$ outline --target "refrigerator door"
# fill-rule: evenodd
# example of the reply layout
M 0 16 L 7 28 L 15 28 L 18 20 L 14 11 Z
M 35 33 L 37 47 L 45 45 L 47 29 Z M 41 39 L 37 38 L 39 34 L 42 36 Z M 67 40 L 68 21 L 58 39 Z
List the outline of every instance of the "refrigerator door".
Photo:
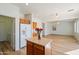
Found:
M 26 47 L 26 42 L 25 38 L 26 34 L 26 24 L 20 24 L 20 48 L 24 47 L 25 45 Z
M 20 36 L 21 34 L 20 39 L 20 48 L 22 48 L 26 46 L 26 40 L 30 38 L 31 38 L 32 34 L 32 32 L 31 25 L 23 24 L 21 24 L 20 30 L 21 28 L 20 32 L 21 32 Z
M 29 40 L 32 36 L 32 30 L 31 25 L 27 25 L 26 36 L 26 40 L 28 39 Z M 26 42 L 26 44 L 27 44 L 27 40 Z M 27 46 L 27 45 L 26 45 L 26 46 Z

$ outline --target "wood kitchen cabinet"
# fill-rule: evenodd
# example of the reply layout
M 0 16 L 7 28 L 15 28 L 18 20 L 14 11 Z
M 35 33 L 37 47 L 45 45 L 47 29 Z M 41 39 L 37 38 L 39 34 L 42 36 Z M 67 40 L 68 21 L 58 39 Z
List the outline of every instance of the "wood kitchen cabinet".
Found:
M 25 40 L 27 41 L 26 49 L 27 47 L 27 55 L 51 55 L 52 53 L 52 40 L 44 38 L 43 38 L 40 40 L 37 39 L 39 38 L 33 38 Z
M 28 41 L 27 42 L 27 55 L 44 55 L 45 53 L 45 47 L 35 43 Z
M 33 43 L 28 41 L 27 42 L 27 55 L 32 55 L 33 53 Z
M 20 24 L 30 24 L 30 20 L 26 18 L 22 18 L 24 19 L 20 19 Z

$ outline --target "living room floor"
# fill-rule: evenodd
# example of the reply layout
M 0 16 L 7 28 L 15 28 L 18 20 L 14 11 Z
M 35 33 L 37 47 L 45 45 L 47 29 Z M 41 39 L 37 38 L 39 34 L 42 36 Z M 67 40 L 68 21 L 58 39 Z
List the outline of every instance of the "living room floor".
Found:
M 67 36 L 57 35 L 50 35 L 46 36 L 46 38 L 51 39 L 53 40 L 52 49 L 52 55 L 60 55 L 67 54 L 71 54 L 70 51 L 78 50 L 79 48 L 79 44 L 75 38 L 71 36 Z
M 75 38 L 71 36 L 67 36 L 57 35 L 47 35 L 49 36 L 44 37 L 49 39 L 54 41 L 51 43 L 53 43 L 52 46 L 52 55 L 68 55 L 68 53 L 71 54 L 70 51 L 78 50 L 79 48 L 79 44 Z M 8 53 L 5 53 L 6 49 L 4 51 L 3 54 L 8 55 L 26 55 L 26 47 L 23 48 L 18 51 L 14 51 L 10 50 L 9 51 L 10 48 L 8 47 L 9 49 L 8 48 L 7 51 L 8 49 Z M 7 46 L 9 44 L 5 43 L 6 45 Z

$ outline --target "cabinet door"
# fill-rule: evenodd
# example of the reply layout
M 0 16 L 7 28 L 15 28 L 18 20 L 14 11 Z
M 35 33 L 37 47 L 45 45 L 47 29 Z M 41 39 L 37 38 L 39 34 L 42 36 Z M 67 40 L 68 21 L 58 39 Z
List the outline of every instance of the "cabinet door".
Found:
M 31 42 L 27 41 L 27 55 L 33 55 L 33 43 Z
M 45 50 L 44 46 L 39 45 L 35 44 L 34 45 L 34 55 L 44 55 L 45 54 Z
M 20 19 L 20 23 L 23 24 L 30 24 L 30 20 L 26 18 L 22 19 Z

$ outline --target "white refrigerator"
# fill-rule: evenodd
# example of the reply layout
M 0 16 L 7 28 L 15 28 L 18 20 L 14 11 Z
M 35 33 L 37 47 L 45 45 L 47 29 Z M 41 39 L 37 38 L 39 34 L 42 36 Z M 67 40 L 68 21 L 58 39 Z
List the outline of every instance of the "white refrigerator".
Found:
M 32 29 L 30 24 L 20 24 L 20 48 L 21 48 L 25 47 L 27 43 L 26 40 L 31 38 L 32 36 Z

